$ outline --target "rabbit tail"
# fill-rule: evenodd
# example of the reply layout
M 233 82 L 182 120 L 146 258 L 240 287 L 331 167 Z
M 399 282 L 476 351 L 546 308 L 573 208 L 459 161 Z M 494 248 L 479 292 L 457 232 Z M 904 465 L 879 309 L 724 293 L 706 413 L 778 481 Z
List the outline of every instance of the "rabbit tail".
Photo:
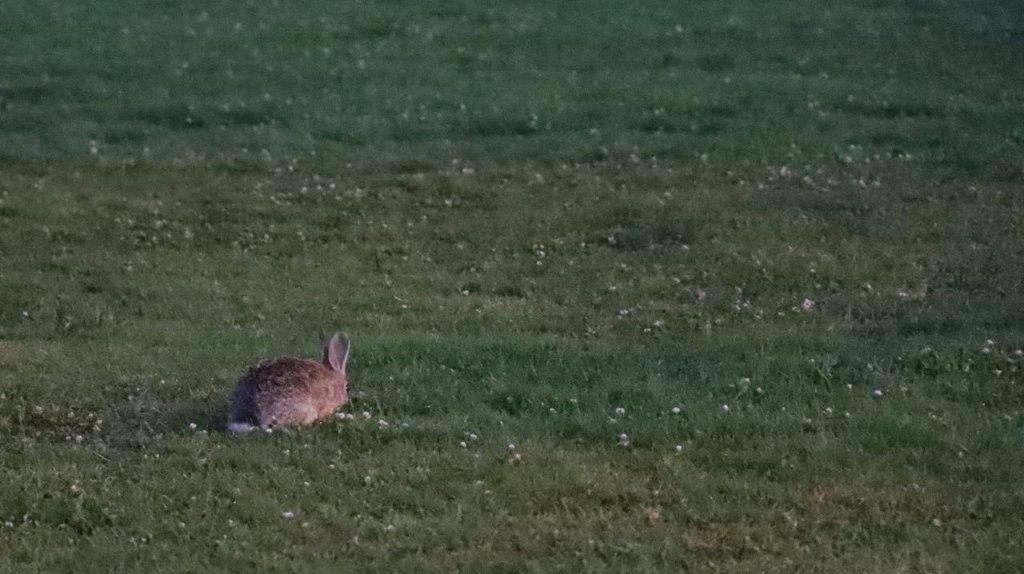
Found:
M 230 422 L 227 426 L 227 430 L 232 433 L 237 434 L 245 434 L 249 433 L 258 429 L 259 428 L 249 423 L 241 422 Z

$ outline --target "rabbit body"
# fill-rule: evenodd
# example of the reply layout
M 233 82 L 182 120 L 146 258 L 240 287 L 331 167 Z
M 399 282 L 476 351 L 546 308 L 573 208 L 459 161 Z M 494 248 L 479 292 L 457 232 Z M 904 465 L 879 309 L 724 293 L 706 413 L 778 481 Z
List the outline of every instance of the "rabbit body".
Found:
M 260 427 L 267 429 L 288 426 L 304 426 L 328 416 L 338 407 L 348 402 L 346 367 L 349 346 L 347 340 L 336 335 L 329 340 L 324 340 L 324 357 L 322 362 L 292 357 L 282 357 L 265 360 L 250 368 L 239 380 L 236 387 L 228 429 L 237 432 L 245 432 Z

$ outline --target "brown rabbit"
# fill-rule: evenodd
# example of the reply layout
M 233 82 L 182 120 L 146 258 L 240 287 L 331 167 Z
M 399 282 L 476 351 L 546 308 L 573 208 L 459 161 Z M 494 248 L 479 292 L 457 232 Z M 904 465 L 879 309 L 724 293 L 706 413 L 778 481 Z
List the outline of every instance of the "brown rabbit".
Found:
M 244 433 L 260 428 L 271 429 L 276 427 L 308 425 L 331 414 L 336 408 L 348 402 L 346 368 L 350 347 L 348 339 L 335 333 L 332 337 L 323 339 L 323 357 L 321 362 L 307 359 L 281 357 L 265 360 L 250 368 L 239 380 L 235 391 L 228 429 L 233 432 Z

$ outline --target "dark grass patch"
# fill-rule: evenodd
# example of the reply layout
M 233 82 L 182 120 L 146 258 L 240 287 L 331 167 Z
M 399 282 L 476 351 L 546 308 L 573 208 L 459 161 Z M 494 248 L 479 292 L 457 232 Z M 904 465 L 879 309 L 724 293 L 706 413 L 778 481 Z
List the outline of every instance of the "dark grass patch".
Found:
M 841 113 L 875 119 L 884 119 L 888 120 L 904 118 L 917 119 L 934 119 L 946 117 L 946 109 L 930 105 L 914 103 L 900 103 L 884 101 L 868 101 L 854 100 L 837 104 L 836 109 Z
M 136 113 L 135 118 L 150 124 L 174 130 L 186 130 L 220 126 L 227 127 L 247 127 L 281 123 L 282 119 L 270 108 L 265 106 L 258 109 L 220 108 L 198 107 L 180 103 L 146 109 Z
M 736 66 L 736 60 L 733 54 L 725 53 L 713 53 L 699 56 L 696 61 L 696 65 L 700 70 L 711 73 L 718 73 L 733 70 Z

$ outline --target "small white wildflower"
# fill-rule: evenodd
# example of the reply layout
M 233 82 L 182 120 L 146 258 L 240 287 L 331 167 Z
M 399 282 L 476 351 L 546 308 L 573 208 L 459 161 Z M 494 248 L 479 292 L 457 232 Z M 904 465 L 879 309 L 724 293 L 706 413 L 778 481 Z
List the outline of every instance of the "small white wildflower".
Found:
M 81 435 L 76 435 L 74 439 L 76 443 L 81 443 L 84 441 L 84 437 Z
M 616 407 L 614 410 L 615 415 L 620 416 L 624 416 L 626 412 L 624 408 L 622 407 Z
M 801 309 L 806 312 L 812 311 L 814 309 L 815 305 L 814 301 L 809 298 L 805 298 L 801 305 Z
M 29 317 L 29 313 L 27 310 L 23 310 L 22 309 L 21 314 L 23 318 L 27 318 Z
M 363 411 L 362 413 L 362 417 L 365 419 L 369 419 L 371 418 L 371 414 L 367 411 Z
M 516 445 L 513 443 L 509 443 L 507 447 L 507 448 L 509 451 L 513 451 L 516 449 Z
M 286 511 L 282 513 L 282 517 L 289 520 L 294 518 L 295 516 L 294 512 L 290 511 Z
M 474 433 L 469 433 L 468 438 L 472 441 L 474 441 L 478 439 L 478 436 Z
M 197 427 L 196 423 L 189 423 L 188 428 L 193 431 L 197 429 Z
M 14 526 L 13 522 L 9 521 L 5 521 L 4 523 L 4 527 L 7 528 L 13 528 Z
M 378 419 L 378 425 L 381 430 L 389 428 L 390 424 L 385 420 L 384 419 L 380 419 L 379 421 Z
M 721 411 L 724 412 L 729 412 L 730 410 L 730 408 L 728 404 L 725 404 L 721 405 Z
M 618 436 L 618 444 L 623 447 L 628 447 L 630 443 L 628 435 L 625 433 L 620 433 Z
M 872 393 L 874 397 L 879 397 L 883 396 L 883 391 L 880 389 L 874 389 Z
M 677 444 L 675 447 L 675 452 L 678 453 L 682 453 L 684 449 L 683 445 L 681 444 Z
M 460 441 L 458 445 L 462 448 L 467 448 L 467 443 L 464 441 Z
M 681 408 L 677 406 L 673 406 L 671 410 L 672 414 L 680 414 L 681 412 Z

